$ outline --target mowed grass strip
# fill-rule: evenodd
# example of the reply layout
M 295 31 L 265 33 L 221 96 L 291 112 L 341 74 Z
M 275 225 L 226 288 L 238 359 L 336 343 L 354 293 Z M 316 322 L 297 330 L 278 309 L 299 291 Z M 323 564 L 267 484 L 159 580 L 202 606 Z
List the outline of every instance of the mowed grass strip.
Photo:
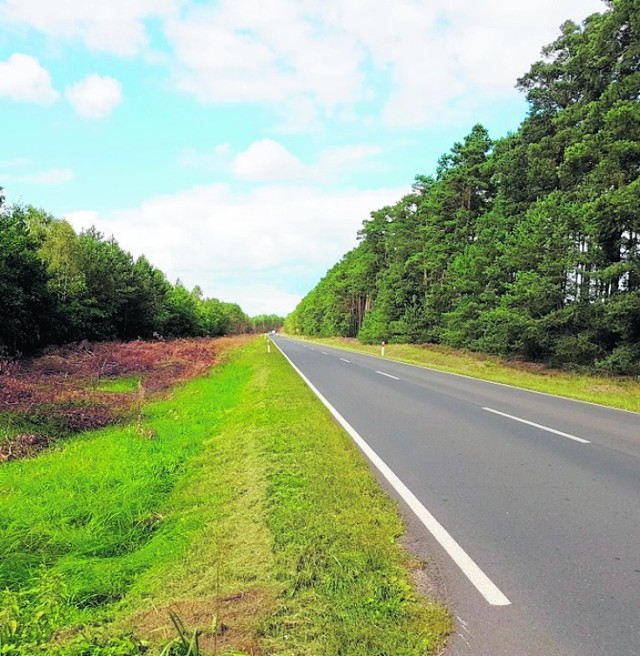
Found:
M 167 611 L 175 610 L 190 631 L 200 630 L 203 653 L 358 655 L 436 654 L 452 624 L 446 610 L 421 598 L 412 585 L 410 569 L 417 566 L 397 543 L 403 529 L 395 506 L 378 487 L 361 455 L 278 352 L 267 353 L 262 339 L 232 353 L 212 374 L 175 390 L 171 398 L 147 407 L 143 425 L 107 429 L 82 436 L 31 461 L 8 463 L 0 469 L 0 549 L 6 554 L 0 573 L 4 595 L 0 615 L 13 629 L 0 634 L 9 654 L 101 654 L 154 653 L 173 635 Z M 45 619 L 32 616 L 44 607 L 48 609 Z M 152 645 L 145 648 L 136 638 L 143 638 Z
M 445 608 L 422 598 L 412 586 L 411 569 L 419 567 L 397 543 L 404 530 L 395 505 L 379 488 L 361 454 L 278 352 L 268 354 L 261 338 L 238 354 L 233 366 L 248 366 L 253 374 L 243 391 L 242 402 L 227 413 L 201 454 L 193 462 L 193 474 L 182 482 L 174 497 L 174 507 L 189 513 L 195 501 L 212 509 L 211 497 L 218 497 L 217 510 L 208 519 L 199 538 L 170 569 L 152 570 L 138 581 L 127 603 L 134 608 L 144 603 L 150 608 L 134 614 L 128 625 L 149 638 L 170 636 L 172 629 L 165 610 L 173 607 L 191 628 L 201 630 L 201 643 L 209 650 L 236 650 L 247 654 L 423 655 L 437 653 L 452 625 Z
M 640 380 L 632 377 L 590 375 L 547 368 L 540 364 L 509 360 L 496 356 L 436 345 L 386 344 L 384 358 L 499 383 L 635 412 L 640 412 Z M 380 345 L 363 344 L 355 339 L 339 338 L 324 338 L 289 335 L 293 338 L 375 356 L 381 356 Z
M 254 421 L 263 428 L 265 449 L 270 461 L 267 522 L 273 535 L 277 577 L 282 586 L 276 611 L 264 625 L 265 645 L 275 653 L 331 655 L 402 655 L 435 653 L 452 625 L 444 608 L 421 598 L 413 588 L 409 571 L 417 565 L 398 544 L 403 528 L 396 506 L 379 488 L 364 459 L 346 433 L 336 425 L 327 411 L 279 353 L 272 349 L 266 371 L 261 411 Z

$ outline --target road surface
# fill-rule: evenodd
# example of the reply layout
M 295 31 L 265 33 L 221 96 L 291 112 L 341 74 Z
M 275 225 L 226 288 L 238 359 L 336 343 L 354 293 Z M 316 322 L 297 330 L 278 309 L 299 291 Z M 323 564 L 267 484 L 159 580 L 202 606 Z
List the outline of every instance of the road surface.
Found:
M 386 475 L 385 486 L 399 498 L 406 516 L 412 548 L 424 559 L 434 561 L 457 626 L 446 653 L 450 656 L 640 656 L 640 414 L 615 410 L 276 336 L 273 341 L 342 418 L 377 468 Z

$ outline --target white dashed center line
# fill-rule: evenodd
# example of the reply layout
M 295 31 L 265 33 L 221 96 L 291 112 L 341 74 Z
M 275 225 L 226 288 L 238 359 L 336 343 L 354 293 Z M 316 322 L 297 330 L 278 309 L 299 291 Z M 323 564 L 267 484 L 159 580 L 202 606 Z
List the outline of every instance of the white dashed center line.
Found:
M 530 421 L 505 413 L 486 407 L 482 408 L 487 411 L 513 420 L 522 423 L 526 424 L 545 431 L 565 437 L 583 444 L 590 444 L 590 441 L 543 425 Z
M 376 373 L 390 378 L 396 380 L 400 380 L 399 378 L 390 374 L 384 372 L 378 371 L 376 371 Z

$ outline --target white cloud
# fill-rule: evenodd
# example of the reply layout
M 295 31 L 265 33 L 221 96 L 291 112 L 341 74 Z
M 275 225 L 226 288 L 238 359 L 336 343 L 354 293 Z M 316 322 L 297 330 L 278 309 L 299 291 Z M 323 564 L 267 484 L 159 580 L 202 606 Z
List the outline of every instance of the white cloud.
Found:
M 382 0 L 354 0 L 348 3 L 336 2 L 332 10 L 327 11 L 327 20 L 338 29 L 351 30 L 365 50 L 371 55 L 375 68 L 389 71 L 391 87 L 383 114 L 386 123 L 401 126 L 417 126 L 426 122 L 441 122 L 448 113 L 474 109 L 473 104 L 480 99 L 512 94 L 515 82 L 539 56 L 541 47 L 556 38 L 560 24 L 570 17 L 581 21 L 589 13 L 605 9 L 601 0 L 567 0 L 561 3 L 551 0 L 534 0 L 526 4 L 501 0 L 434 0 L 428 4 L 418 0 L 396 0 L 393 4 Z
M 182 149 L 178 156 L 178 165 L 184 168 L 193 168 L 212 171 L 219 173 L 227 172 L 231 168 L 233 156 L 230 143 L 222 143 L 217 145 L 210 151 L 200 151 L 194 148 L 190 147 Z
M 234 157 L 232 164 L 232 171 L 239 178 L 252 181 L 282 181 L 299 180 L 308 177 L 308 170 L 302 162 L 279 143 L 270 139 L 264 139 L 255 142 L 245 151 L 238 154 Z
M 68 182 L 74 179 L 74 172 L 70 169 L 54 169 L 56 170 L 51 170 L 39 172 L 33 174 L 20 177 L 20 181 L 33 184 L 48 185 L 55 185 Z
M 297 96 L 288 99 L 286 103 L 280 103 L 274 108 L 278 115 L 280 120 L 276 127 L 277 132 L 282 133 L 308 133 L 320 130 L 322 125 L 320 110 L 311 98 L 304 96 Z M 339 109 L 336 116 L 342 113 Z
M 129 57 L 140 52 L 148 43 L 148 35 L 145 29 L 144 20 L 151 18 L 167 18 L 176 14 L 182 1 L 178 0 L 61 0 L 54 2 L 47 0 L 0 0 L 0 22 L 26 25 L 51 37 L 66 40 L 80 40 L 92 50 L 108 52 Z
M 225 160 L 229 158 L 224 157 L 225 153 L 214 150 L 214 152 L 201 152 L 193 148 L 185 148 L 178 154 L 178 165 L 184 168 L 191 168 L 215 170 L 221 170 L 225 165 Z
M 582 20 L 588 13 L 605 9 L 603 0 L 532 0 L 526 4 L 501 0 L 393 0 L 271 0 L 257 8 L 254 0 L 221 0 L 215 4 L 184 0 L 60 0 L 0 0 L 0 23 L 11 26 L 26 25 L 57 40 L 80 40 L 91 49 L 130 56 L 144 53 L 150 62 L 148 22 L 157 20 L 163 28 L 172 52 L 153 60 L 168 67 L 175 87 L 208 104 L 253 103 L 270 106 L 281 118 L 280 131 L 295 132 L 320 128 L 325 117 L 348 117 L 374 113 L 390 126 L 415 127 L 462 114 L 467 122 L 476 105 L 506 96 L 515 97 L 514 83 L 538 56 L 541 46 L 557 37 L 559 25 L 567 18 Z
M 230 171 L 237 179 L 250 182 L 283 182 L 328 183 L 342 180 L 355 170 L 359 172 L 370 170 L 375 166 L 374 159 L 381 151 L 379 146 L 368 144 L 351 145 L 329 148 L 320 151 L 313 162 L 305 163 L 277 141 L 266 138 L 254 142 L 245 150 L 234 154 L 229 143 L 216 145 L 211 152 L 201 152 L 191 148 L 183 149 L 178 158 L 179 166 L 192 167 L 220 172 Z
M 271 139 L 262 139 L 251 144 L 248 149 L 235 155 L 231 163 L 231 170 L 240 179 L 257 182 L 314 182 L 318 183 L 331 182 L 338 180 L 355 169 L 360 170 L 371 168 L 371 159 L 381 152 L 378 146 L 366 144 L 330 148 L 322 150 L 318 155 L 315 162 L 305 164 L 278 142 Z
M 68 86 L 65 90 L 65 96 L 79 114 L 87 118 L 100 119 L 109 116 L 114 109 L 123 102 L 123 98 L 121 84 L 113 78 L 106 76 L 100 76 L 96 74 L 92 74 L 72 85 Z
M 321 177 L 329 179 L 332 175 L 357 168 L 361 170 L 371 168 L 371 159 L 378 155 L 381 151 L 380 147 L 372 144 L 361 144 L 330 148 L 321 152 L 318 159 L 317 168 L 321 173 Z
M 297 2 L 289 0 L 275 0 L 261 5 L 257 12 L 254 0 L 223 0 L 218 7 L 194 7 L 187 17 L 167 21 L 167 35 L 174 48 L 179 65 L 176 75 L 177 86 L 205 102 L 222 103 L 250 102 L 278 104 L 286 100 L 302 108 L 306 99 L 323 108 L 330 110 L 340 104 L 361 98 L 363 77 L 360 67 L 362 55 L 353 36 L 341 30 L 328 30 L 315 18 L 320 18 L 315 2 Z M 307 106 L 304 110 L 309 121 L 314 112 Z
M 199 284 L 208 296 L 222 297 L 221 288 L 237 286 L 246 288 L 245 312 L 290 311 L 299 297 L 299 281 L 308 280 L 309 289 L 356 241 L 356 233 L 371 211 L 398 200 L 407 189 L 348 190 L 329 192 L 301 186 L 264 186 L 247 193 L 236 193 L 224 184 L 197 187 L 175 194 L 152 198 L 139 207 L 98 215 L 90 211 L 68 213 L 66 217 L 77 229 L 94 225 L 107 235 L 113 234 L 121 245 L 135 255 L 143 253 L 173 280 L 178 277 L 189 286 Z M 277 307 L 270 311 L 269 299 L 264 298 L 265 285 L 279 290 L 274 296 Z M 281 310 L 282 299 L 291 299 L 291 305 Z
M 581 21 L 593 12 L 602 11 L 606 8 L 602 0 L 566 0 L 562 3 L 555 0 L 537 0 L 527 3 L 509 3 L 502 0 L 483 0 L 479 3 L 470 3 L 465 0 L 447 0 L 447 14 L 453 26 L 460 27 L 460 37 L 451 47 L 455 52 L 464 75 L 477 86 L 492 89 L 502 89 L 513 86 L 517 78 L 523 75 L 534 61 L 540 58 L 541 47 L 557 38 L 561 24 L 569 19 Z
M 68 220 L 77 230 L 87 229 L 98 224 L 102 220 L 98 212 L 91 210 L 79 210 L 68 214 L 64 218 Z
M 0 167 L 22 167 L 30 165 L 32 162 L 32 160 L 25 158 L 14 158 L 16 159 L 6 160 L 0 161 Z
M 256 316 L 262 314 L 277 314 L 284 317 L 292 311 L 302 298 L 302 294 L 291 293 L 279 288 L 276 284 L 267 282 L 256 284 L 215 284 L 215 296 L 223 301 L 238 303 L 242 309 L 251 316 Z
M 186 15 L 166 21 L 167 36 L 174 49 L 177 62 L 175 82 L 179 88 L 208 103 L 259 103 L 271 105 L 283 118 L 282 130 L 305 130 L 317 124 L 320 115 L 350 116 L 349 108 L 370 102 L 383 103 L 382 118 L 389 125 L 415 126 L 444 120 L 450 112 L 471 112 L 477 99 L 514 95 L 514 83 L 538 57 L 542 46 L 557 37 L 559 25 L 567 18 L 582 20 L 588 13 L 605 9 L 601 0 L 533 0 L 526 5 L 502 0 L 433 0 L 427 4 L 422 0 L 303 0 L 274 0 L 256 9 L 254 0 L 222 0 L 217 7 L 194 6 Z
M 0 62 L 0 97 L 7 97 L 14 101 L 32 103 L 44 105 L 52 105 L 58 98 L 60 94 L 52 88 L 50 74 L 39 62 L 37 58 L 24 54 L 16 53 L 11 55 L 7 61 Z
M 26 174 L 17 175 L 9 174 L 2 175 L 1 178 L 5 183 L 17 183 L 39 185 L 56 185 L 71 181 L 75 176 L 73 170 L 67 168 L 63 169 L 55 169 Z

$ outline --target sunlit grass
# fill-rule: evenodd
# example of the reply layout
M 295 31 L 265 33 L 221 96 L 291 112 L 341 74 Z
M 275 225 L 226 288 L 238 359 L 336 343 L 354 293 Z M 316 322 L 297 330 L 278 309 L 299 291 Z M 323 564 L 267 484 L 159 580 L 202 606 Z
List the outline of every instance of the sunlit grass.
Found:
M 262 339 L 232 353 L 213 373 L 174 390 L 170 397 L 147 406 L 139 423 L 87 433 L 59 444 L 30 460 L 6 463 L 0 467 L 0 591 L 0 649 L 12 656 L 39 654 L 108 656 L 156 652 L 177 636 L 168 612 L 175 611 L 190 636 L 197 634 L 202 653 L 354 654 L 428 654 L 437 651 L 451 625 L 443 607 L 423 601 L 412 586 L 409 570 L 416 565 L 396 543 L 403 529 L 394 504 L 381 492 L 357 449 L 277 352 L 267 353 Z
M 288 654 L 314 654 L 320 655 L 427 654 L 436 651 L 450 627 L 450 618 L 441 606 L 424 602 L 414 590 L 407 572 L 414 564 L 396 542 L 404 531 L 396 507 L 379 488 L 366 463 L 354 444 L 278 353 L 273 360 L 265 386 L 265 408 L 260 424 L 264 431 L 264 446 L 270 458 L 268 524 L 274 536 L 277 574 L 283 587 L 278 610 L 266 624 L 267 645 L 274 644 Z

